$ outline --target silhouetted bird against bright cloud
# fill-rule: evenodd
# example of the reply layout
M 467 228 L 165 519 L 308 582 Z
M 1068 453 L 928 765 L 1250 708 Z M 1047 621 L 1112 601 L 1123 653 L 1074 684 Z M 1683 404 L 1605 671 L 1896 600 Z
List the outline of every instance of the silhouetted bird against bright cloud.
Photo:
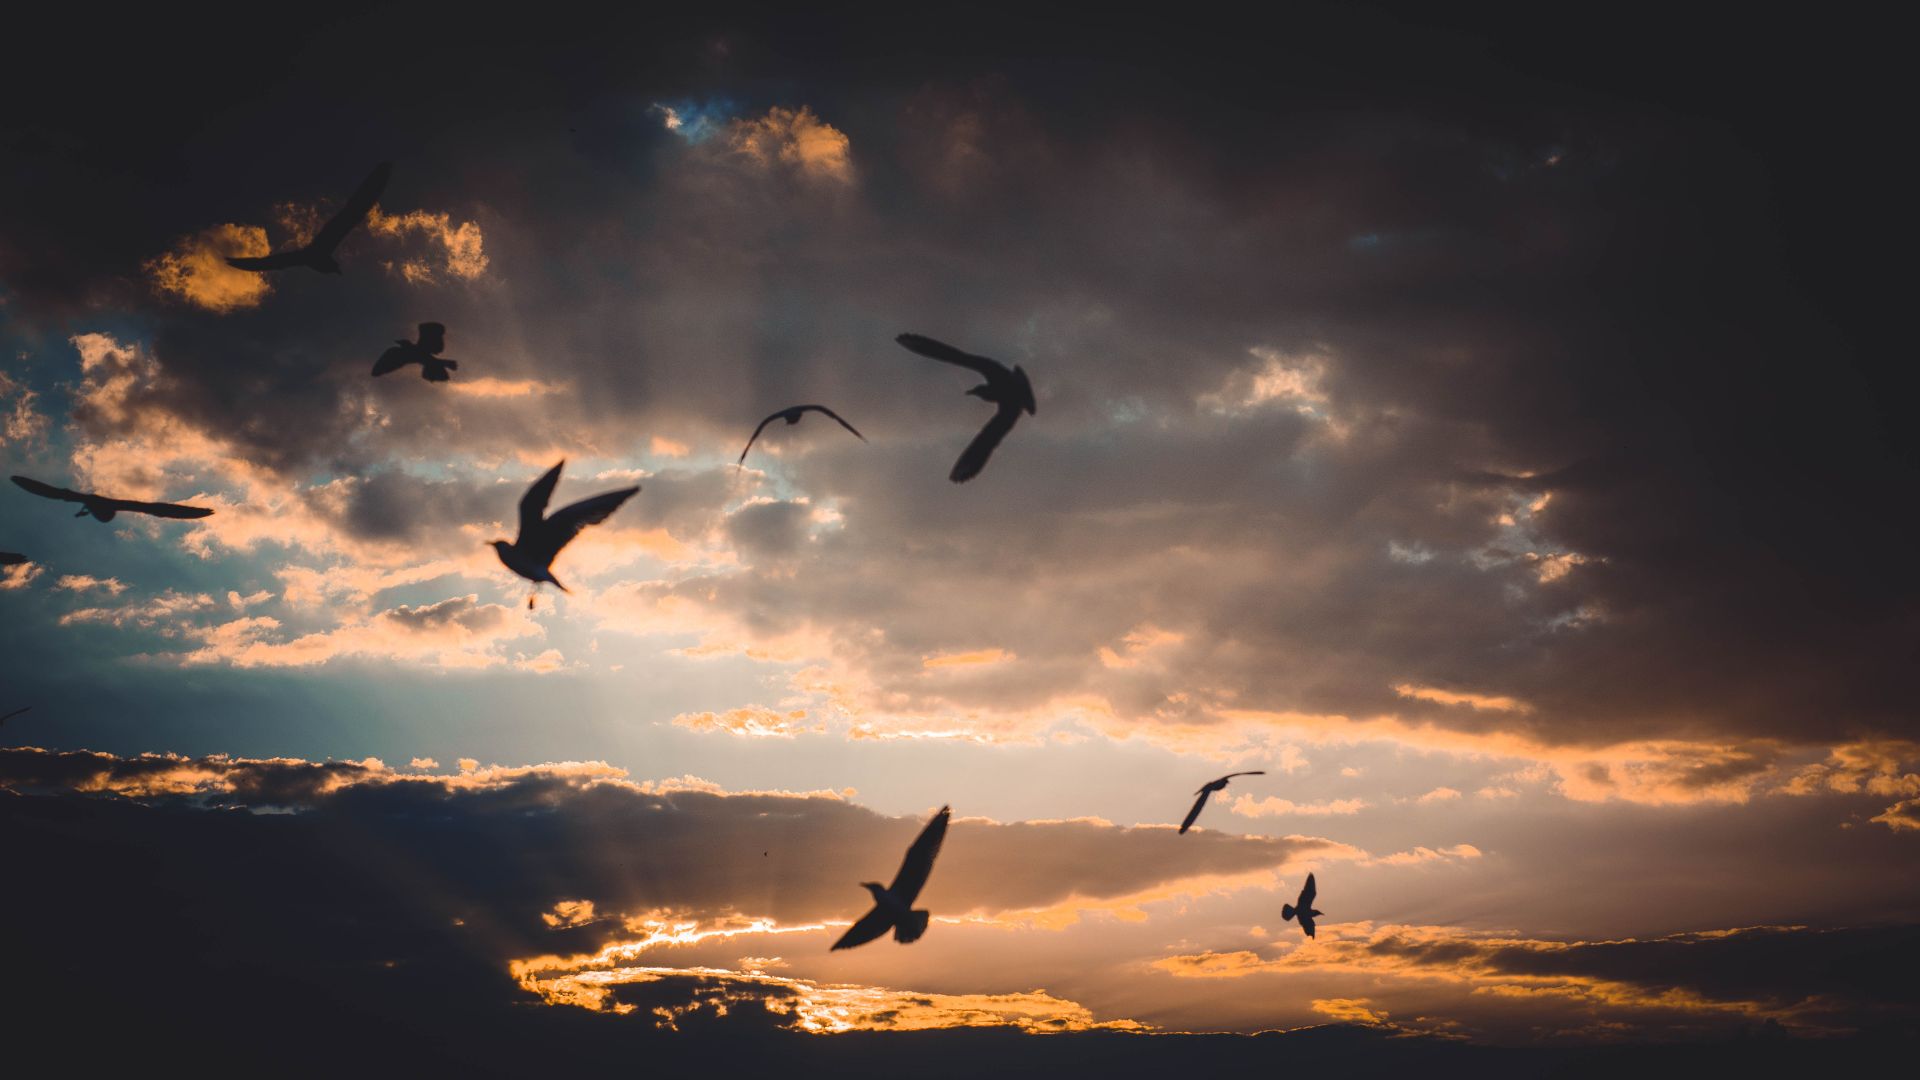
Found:
M 1297 917 L 1302 929 L 1309 938 L 1315 938 L 1315 924 L 1314 919 L 1324 913 L 1311 908 L 1316 895 L 1316 887 L 1314 875 L 1310 872 L 1295 904 L 1289 905 L 1283 904 L 1283 920 L 1292 921 Z
M 884 888 L 877 882 L 860 883 L 873 895 L 875 906 L 843 934 L 831 947 L 830 951 L 856 947 L 876 939 L 892 929 L 896 940 L 902 944 L 914 942 L 925 932 L 930 918 L 929 911 L 912 909 L 912 905 L 923 888 L 942 843 L 950 817 L 950 807 L 943 806 L 924 828 L 909 850 L 898 873 L 890 886 Z
M 830 417 L 865 443 L 864 436 L 848 422 L 830 409 L 821 405 L 808 404 L 794 406 L 771 414 L 760 423 L 744 448 L 737 464 L 742 463 L 751 447 L 767 425 L 777 419 L 785 419 L 788 425 L 797 424 L 806 411 L 816 411 Z
M 519 506 L 519 530 L 515 541 L 496 540 L 491 542 L 502 563 L 517 574 L 535 583 L 535 594 L 529 596 L 528 605 L 531 610 L 541 582 L 551 583 L 564 592 L 570 591 L 552 574 L 551 563 L 561 549 L 585 527 L 603 522 L 622 504 L 641 489 L 637 486 L 603 493 L 566 506 L 549 516 L 545 512 L 565 463 L 563 459 L 534 484 L 523 497 Z
M 372 369 L 372 375 L 378 377 L 415 363 L 422 365 L 422 377 L 428 382 L 445 382 L 450 380 L 449 371 L 458 367 L 458 361 L 437 356 L 445 347 L 445 326 L 437 322 L 418 323 L 418 342 L 399 340 L 382 354 Z
M 1223 790 L 1232 777 L 1243 775 L 1265 775 L 1263 770 L 1230 773 L 1206 784 L 1196 792 L 1198 797 L 1181 825 L 1179 832 L 1183 834 L 1189 830 L 1203 809 L 1212 793 Z
M 45 498 L 82 503 L 82 508 L 74 516 L 78 517 L 91 515 L 99 521 L 106 522 L 113 520 L 117 513 L 138 513 L 173 519 L 197 519 L 209 516 L 215 511 L 206 508 L 167 503 L 145 502 L 113 498 L 97 494 L 79 492 L 53 486 L 16 474 L 12 479 L 14 483 L 29 492 Z
M 227 257 L 226 262 L 237 269 L 263 272 L 302 266 L 321 272 L 337 274 L 342 271 L 333 253 L 347 234 L 366 219 L 388 182 L 392 164 L 384 162 L 375 167 L 349 198 L 344 206 L 303 247 L 259 257 Z
M 950 473 L 950 480 L 957 483 L 968 481 L 980 472 L 995 449 L 1013 427 L 1021 411 L 1036 415 L 1036 403 L 1028 376 L 1019 366 L 1009 368 L 997 361 L 963 352 L 953 347 L 926 337 L 910 333 L 899 335 L 895 340 L 904 347 L 923 356 L 968 368 L 981 374 L 987 382 L 966 392 L 998 406 L 996 413 L 963 452 Z

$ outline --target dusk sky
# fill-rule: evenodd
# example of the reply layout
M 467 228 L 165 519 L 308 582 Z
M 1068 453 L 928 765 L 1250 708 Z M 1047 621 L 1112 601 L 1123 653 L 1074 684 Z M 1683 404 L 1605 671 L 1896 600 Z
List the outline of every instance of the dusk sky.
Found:
M 300 31 L 153 15 L 103 28 L 75 15 L 12 44 L 0 145 L 0 470 L 80 490 L 213 508 L 203 520 L 94 519 L 0 484 L 0 628 L 0 751 L 0 845 L 9 967 L 107 1022 L 202 1035 L 235 994 L 422 1050 L 444 1013 L 536 1058 L 553 1040 L 689 1047 L 720 1032 L 798 1050 L 824 1070 L 872 1030 L 893 1043 L 1019 1057 L 1041 1044 L 1174 1046 L 1189 1033 L 1347 1035 L 1440 1053 L 1914 1033 L 1920 938 L 1920 625 L 1907 343 L 1880 336 L 1896 279 L 1882 275 L 1893 74 L 1787 27 L 1416 17 L 1363 8 L 1079 20 L 1010 8 L 936 17 L 895 9 L 719 9 L 467 24 L 444 12 L 345 6 Z M 514 536 L 520 495 L 564 458 L 555 506 L 637 483 L 640 493 L 564 549 L 537 600 L 486 544 Z M 940 805 L 954 820 L 919 904 L 934 915 L 924 939 L 828 952 Z M 993 408 L 964 393 L 978 378 L 895 345 L 909 331 L 1024 368 L 1039 402 L 968 484 L 946 474 Z M 305 243 L 379 161 L 393 177 L 329 274 L 225 265 Z M 368 373 L 384 349 L 443 322 L 452 381 Z M 742 467 L 734 461 L 762 416 L 815 401 L 847 418 L 769 424 Z M 1319 885 L 1317 938 L 1281 917 L 1311 871 Z M 1176 831 L 1201 783 L 1243 769 L 1193 830 Z

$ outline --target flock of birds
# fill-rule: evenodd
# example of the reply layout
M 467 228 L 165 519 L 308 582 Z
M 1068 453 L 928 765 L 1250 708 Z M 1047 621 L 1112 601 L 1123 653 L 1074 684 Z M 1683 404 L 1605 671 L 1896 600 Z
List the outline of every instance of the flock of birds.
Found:
M 551 567 L 559 552 L 587 526 L 602 523 L 641 489 L 638 485 L 593 495 L 548 514 L 547 510 L 565 463 L 563 459 L 534 483 L 520 500 L 517 538 L 490 542 L 503 565 L 535 586 L 527 602 L 531 610 L 543 583 L 567 591 Z M 965 393 L 997 406 L 993 415 L 957 459 L 948 477 L 952 482 L 963 483 L 978 475 L 1022 414 L 1037 415 L 1037 403 L 1029 377 L 1022 368 L 972 354 L 916 333 L 898 335 L 897 343 L 918 355 L 973 370 L 986 381 Z M 891 932 L 897 942 L 911 943 L 925 934 L 930 912 L 912 907 L 926 882 L 946 834 L 951 808 L 943 806 L 920 832 L 890 885 L 862 882 L 874 905 L 831 946 L 831 951 L 860 946 Z M 331 275 L 343 272 L 334 251 L 369 216 L 391 177 L 391 163 L 381 163 L 366 177 L 343 206 L 302 246 L 257 257 L 227 257 L 227 263 L 237 269 L 262 273 L 300 267 Z M 213 514 L 212 508 L 125 499 L 56 486 L 15 474 L 13 483 L 42 498 L 81 504 L 75 515 L 108 522 L 124 512 L 172 519 L 199 519 Z M 440 355 L 445 349 L 445 326 L 437 322 L 422 322 L 415 341 L 398 340 L 377 359 L 371 374 L 378 377 L 417 363 L 427 382 L 449 382 L 458 362 Z M 864 443 L 867 439 L 848 421 L 825 405 L 803 404 L 776 411 L 759 422 L 740 455 L 740 464 L 767 426 L 777 420 L 796 425 L 808 411 L 831 418 Z M 1308 938 L 1315 937 L 1315 878 L 1310 872 L 1296 904 L 1283 905 L 1283 920 L 1297 920 Z M 1234 776 L 1264 775 L 1264 770 L 1229 773 L 1202 786 L 1178 831 L 1184 835 L 1193 826 L 1212 794 L 1223 790 Z M 25 555 L 0 551 L 0 567 L 30 562 Z M 23 707 L 0 717 L 0 724 L 28 710 Z

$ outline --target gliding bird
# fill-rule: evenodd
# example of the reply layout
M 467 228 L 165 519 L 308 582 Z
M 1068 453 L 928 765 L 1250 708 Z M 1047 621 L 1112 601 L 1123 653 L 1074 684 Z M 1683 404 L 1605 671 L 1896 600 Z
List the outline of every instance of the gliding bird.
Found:
M 1231 773 L 1206 784 L 1196 792 L 1198 797 L 1181 825 L 1179 832 L 1183 835 L 1193 825 L 1212 793 L 1224 789 L 1232 777 L 1243 775 L 1265 775 L 1263 770 L 1248 771 Z
M 603 493 L 568 505 L 548 516 L 545 512 L 565 463 L 563 459 L 531 486 L 519 504 L 519 530 L 515 541 L 496 540 L 491 542 L 502 563 L 518 575 L 535 583 L 535 593 L 529 596 L 528 607 L 532 609 L 539 584 L 549 581 L 563 592 L 570 591 L 552 574 L 551 563 L 561 549 L 585 527 L 603 522 L 621 505 L 640 490 L 638 486 Z
M 1311 907 L 1316 895 L 1316 886 L 1313 873 L 1309 874 L 1295 905 L 1283 905 L 1283 920 L 1291 921 L 1297 917 L 1302 929 L 1309 938 L 1315 938 L 1315 918 L 1323 913 Z
M 950 474 L 950 481 L 957 483 L 965 482 L 979 473 L 997 446 L 1012 429 L 1021 411 L 1037 416 L 1036 405 L 1030 381 L 1022 368 L 1016 366 L 1011 369 L 995 360 L 966 353 L 948 345 L 920 335 L 908 333 L 895 338 L 898 344 L 921 355 L 974 370 L 987 379 L 986 383 L 965 392 L 997 405 L 997 411 L 957 460 Z
M 83 508 L 73 516 L 82 517 L 90 514 L 99 521 L 109 522 L 120 512 L 149 514 L 153 516 L 176 519 L 196 519 L 210 516 L 214 511 L 208 508 L 166 503 L 145 502 L 113 498 L 93 493 L 83 493 L 53 486 L 22 476 L 14 475 L 12 479 L 14 483 L 30 493 L 46 498 L 81 503 Z
M 345 205 L 303 247 L 259 257 L 227 257 L 226 262 L 237 269 L 263 272 L 302 266 L 324 273 L 339 274 L 341 269 L 333 253 L 349 232 L 365 220 L 388 182 L 392 163 L 384 162 L 376 166 L 348 199 Z
M 860 883 L 873 895 L 875 906 L 853 925 L 831 946 L 830 951 L 856 947 L 878 938 L 891 929 L 896 941 L 905 944 L 917 940 L 926 930 L 930 917 L 927 910 L 913 910 L 912 905 L 922 889 L 941 846 L 949 822 L 950 808 L 943 806 L 928 823 L 910 848 L 892 884 L 884 889 L 877 881 Z
M 766 426 L 777 419 L 784 419 L 788 425 L 797 424 L 806 411 L 817 411 L 833 419 L 862 441 L 866 441 L 863 435 L 849 423 L 830 409 L 822 405 L 808 404 L 794 406 L 771 414 L 760 423 L 744 448 L 737 464 L 742 464 L 748 452 Z
M 413 343 L 400 338 L 381 355 L 372 369 L 372 375 L 378 377 L 414 363 L 421 364 L 423 378 L 430 382 L 447 382 L 450 378 L 449 371 L 458 368 L 458 361 L 437 356 L 445 349 L 445 326 L 437 322 L 418 323 L 418 341 Z

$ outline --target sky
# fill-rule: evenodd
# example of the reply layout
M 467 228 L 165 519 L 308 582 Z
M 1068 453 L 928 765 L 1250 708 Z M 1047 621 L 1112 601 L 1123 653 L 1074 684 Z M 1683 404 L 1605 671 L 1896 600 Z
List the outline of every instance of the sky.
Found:
M 1018 1060 L 1054 1038 L 1254 1056 L 1331 1037 L 1416 1056 L 1913 1032 L 1920 937 L 1920 734 L 1909 694 L 1919 633 L 1904 366 L 1884 322 L 1889 78 L 1858 39 L 1637 17 L 1570 29 L 1542 18 L 1309 7 L 1186 20 L 715 7 L 499 28 L 420 8 L 345 5 L 271 42 L 218 16 L 146 15 L 103 32 L 52 16 L 43 37 L 78 50 L 17 59 L 0 138 L 0 452 L 7 471 L 78 489 L 212 507 L 205 520 L 86 519 L 10 486 L 0 493 L 0 547 L 30 560 L 0 571 L 0 713 L 0 800 L 13 870 L 9 946 L 66 1001 L 163 1033 L 237 1024 L 243 983 L 415 1050 L 445 1023 L 489 1016 L 490 1062 L 554 1040 L 690 1048 L 724 1036 L 835 1060 L 933 1046 Z M 520 494 L 564 460 L 555 505 L 637 483 L 640 493 L 565 549 L 536 601 L 486 544 L 513 535 Z M 934 916 L 922 941 L 828 952 L 935 809 L 954 820 L 921 902 Z M 989 415 L 970 374 L 900 349 L 906 331 L 1021 366 L 1039 401 L 969 484 L 945 473 Z M 393 177 L 332 275 L 224 265 L 305 241 L 379 161 Z M 425 321 L 445 323 L 452 382 L 368 373 L 381 351 Z M 815 414 L 739 450 L 763 415 L 803 401 L 831 405 L 866 441 Z M 1280 914 L 1313 872 L 1324 914 L 1311 941 Z M 1193 830 L 1176 830 L 1201 783 L 1242 769 Z M 130 961 L 180 981 L 165 1006 L 115 968 Z

